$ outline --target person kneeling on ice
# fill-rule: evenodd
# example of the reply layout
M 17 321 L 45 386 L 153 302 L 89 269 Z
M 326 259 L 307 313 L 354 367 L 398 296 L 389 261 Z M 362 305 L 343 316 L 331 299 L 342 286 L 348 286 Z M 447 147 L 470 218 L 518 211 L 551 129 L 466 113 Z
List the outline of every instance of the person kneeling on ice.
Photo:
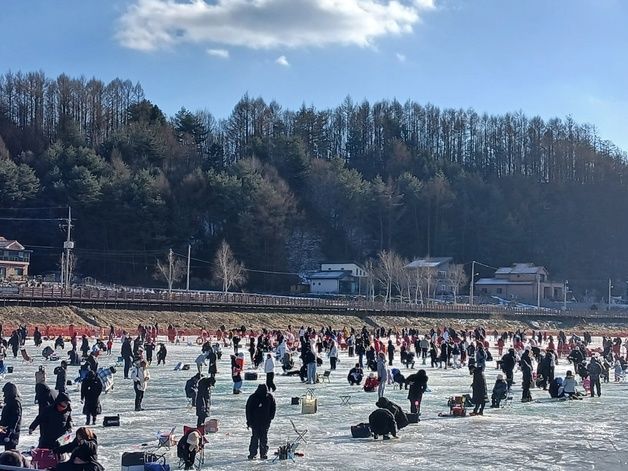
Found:
M 360 385 L 362 381 L 363 377 L 363 371 L 359 364 L 360 363 L 356 363 L 354 368 L 351 369 L 348 374 L 347 379 L 348 381 L 351 386 L 356 385 Z
M 203 436 L 196 430 L 193 430 L 182 436 L 177 445 L 177 457 L 183 461 L 184 470 L 190 470 L 194 469 L 195 462 L 197 453 L 200 449 L 202 445 L 201 441 Z
M 53 450 L 56 454 L 71 453 L 70 457 L 67 461 L 60 463 L 53 469 L 56 471 L 104 471 L 105 468 L 97 461 L 97 450 L 98 446 L 96 434 L 91 429 L 84 427 L 80 427 L 76 432 L 76 436 L 74 440 L 66 445 L 57 447 Z
M 391 374 L 393 382 L 398 384 L 399 385 L 399 389 L 407 389 L 408 385 L 407 385 L 405 376 L 401 373 L 399 369 L 395 368 L 391 369 Z
M 377 439 L 379 435 L 382 435 L 384 440 L 389 440 L 391 435 L 397 439 L 397 431 L 395 418 L 389 410 L 381 408 L 378 408 L 369 415 L 369 425 L 373 434 L 373 438 Z
M 375 374 L 376 373 L 371 372 L 367 378 L 363 387 L 363 388 L 365 392 L 373 392 L 377 389 L 379 385 L 379 381 Z
M 567 370 L 566 376 L 563 382 L 562 389 L 562 395 L 559 389 L 559 397 L 566 396 L 570 399 L 580 399 L 580 395 L 577 390 L 577 382 L 572 372 Z
M 407 426 L 409 422 L 406 415 L 401 408 L 401 407 L 389 400 L 385 397 L 380 397 L 376 403 L 377 407 L 385 409 L 391 412 L 394 417 L 398 431 Z
M 504 378 L 502 374 L 498 374 L 495 384 L 493 389 L 491 398 L 492 402 L 490 408 L 499 408 L 502 400 L 506 399 L 508 389 L 508 385 Z

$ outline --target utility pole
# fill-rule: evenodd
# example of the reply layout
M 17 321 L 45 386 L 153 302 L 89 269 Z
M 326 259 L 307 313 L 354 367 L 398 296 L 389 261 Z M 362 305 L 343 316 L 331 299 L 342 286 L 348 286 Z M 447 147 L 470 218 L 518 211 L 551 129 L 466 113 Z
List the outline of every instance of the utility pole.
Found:
M 65 253 L 66 252 L 62 251 L 61 261 L 60 268 L 60 280 L 62 289 L 65 285 Z
M 187 260 L 187 275 L 186 286 L 186 290 L 189 291 L 190 287 L 190 270 L 191 250 L 191 246 L 189 243 L 188 247 Z
M 540 283 L 541 278 L 540 274 L 537 274 L 537 309 L 540 309 L 541 301 L 541 281 Z
M 169 249 L 168 261 L 169 263 L 169 272 L 168 283 L 169 293 L 170 295 L 172 291 L 173 277 L 173 253 L 172 249 Z
M 74 243 L 71 239 L 72 220 L 71 207 L 68 207 L 67 232 L 67 237 L 64 243 L 64 254 L 65 256 L 62 262 L 62 280 L 61 280 L 63 288 L 70 288 L 72 275 L 71 262 L 71 252 L 74 247 Z
M 470 288 L 470 305 L 474 305 L 474 288 L 475 268 L 475 261 L 472 261 L 472 272 Z

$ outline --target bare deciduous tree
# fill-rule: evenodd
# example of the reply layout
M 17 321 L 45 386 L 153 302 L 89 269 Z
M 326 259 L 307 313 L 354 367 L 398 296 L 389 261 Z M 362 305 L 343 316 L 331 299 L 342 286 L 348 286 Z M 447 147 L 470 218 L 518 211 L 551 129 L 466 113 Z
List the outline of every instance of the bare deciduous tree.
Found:
M 421 267 L 413 268 L 413 271 L 414 303 L 424 305 L 425 303 L 425 299 L 430 297 L 433 280 L 437 277 L 437 270 L 432 267 Z
M 374 302 L 375 296 L 375 284 L 377 280 L 376 271 L 377 268 L 373 260 L 374 259 L 368 259 L 364 264 L 364 269 L 366 274 L 367 294 L 367 298 Z
M 458 302 L 457 301 L 457 296 L 461 287 L 466 285 L 468 278 L 464 270 L 463 265 L 457 264 L 450 267 L 448 274 L 448 279 L 454 298 L 454 303 Z
M 385 293 L 384 301 L 387 302 L 392 299 L 393 291 L 393 287 L 397 288 L 398 293 L 401 291 L 401 285 L 399 281 L 399 278 L 405 264 L 402 258 L 398 256 L 394 251 L 379 251 L 378 258 L 378 264 L 375 273 L 376 278 L 384 289 Z
M 168 291 L 171 292 L 174 283 L 182 279 L 186 272 L 186 265 L 184 261 L 175 257 L 171 250 L 166 260 L 166 261 L 157 260 L 153 277 L 158 280 L 165 280 L 168 286 Z
M 233 287 L 241 286 L 246 280 L 245 266 L 236 260 L 230 247 L 226 241 L 223 241 L 217 250 L 214 261 L 214 279 L 221 282 L 223 292 L 227 292 Z

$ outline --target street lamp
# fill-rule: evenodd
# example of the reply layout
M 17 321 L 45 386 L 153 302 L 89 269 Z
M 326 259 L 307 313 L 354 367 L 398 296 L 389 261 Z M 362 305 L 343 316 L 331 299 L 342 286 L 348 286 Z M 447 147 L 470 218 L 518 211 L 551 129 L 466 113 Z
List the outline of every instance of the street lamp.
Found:
M 609 310 L 610 312 L 611 306 L 611 296 L 613 285 L 612 286 L 612 281 L 609 277 L 608 284 L 608 305 L 607 310 Z
M 567 294 L 568 284 L 568 280 L 565 280 L 564 283 L 563 293 L 564 295 L 563 306 L 563 310 L 566 311 L 567 309 Z
M 470 305 L 474 305 L 474 282 L 475 276 L 479 274 L 475 272 L 475 261 L 472 261 L 472 271 L 470 285 Z

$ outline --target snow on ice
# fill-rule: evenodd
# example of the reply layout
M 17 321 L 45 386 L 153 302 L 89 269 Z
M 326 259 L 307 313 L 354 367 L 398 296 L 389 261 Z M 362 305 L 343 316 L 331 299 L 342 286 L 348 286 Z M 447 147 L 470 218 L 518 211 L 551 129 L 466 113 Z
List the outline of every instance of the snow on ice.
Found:
M 272 463 L 272 455 L 279 446 L 297 437 L 289 421 L 293 420 L 298 429 L 307 429 L 307 443 L 298 448 L 305 456 L 296 458 L 296 466 L 303 470 L 338 469 L 349 470 L 385 468 L 454 469 L 625 469 L 628 464 L 628 438 L 625 409 L 628 392 L 628 382 L 612 383 L 602 385 L 602 397 L 560 402 L 550 399 L 546 391 L 532 389 L 533 403 L 521 404 L 520 372 L 515 374 L 514 401 L 511 407 L 496 409 L 486 408 L 483 417 L 439 418 L 438 412 L 448 412 L 447 400 L 450 395 L 471 393 L 471 377 L 466 369 L 433 369 L 417 360 L 416 368 L 426 368 L 430 392 L 423 397 L 421 423 L 411 425 L 400 431 L 398 440 L 351 439 L 350 426 L 368 421 L 368 416 L 375 407 L 377 393 L 365 393 L 360 387 L 350 387 L 346 380 L 347 373 L 357 360 L 341 353 L 338 369 L 332 373 L 330 383 L 315 385 L 320 408 L 315 415 L 301 415 L 301 407 L 291 405 L 291 397 L 304 395 L 308 386 L 300 382 L 299 378 L 282 376 L 278 361 L 275 378 L 277 414 L 269 433 L 269 461 L 247 461 L 249 434 L 245 424 L 244 407 L 247 397 L 265 377 L 260 367 L 258 381 L 245 381 L 240 395 L 233 395 L 229 364 L 230 348 L 225 348 L 218 364 L 217 385 L 213 392 L 210 418 L 219 419 L 219 432 L 207 435 L 204 469 L 230 470 L 257 469 L 268 466 L 293 467 L 289 462 Z M 103 410 L 95 428 L 99 442 L 99 460 L 108 471 L 120 469 L 121 454 L 126 451 L 149 451 L 157 445 L 157 433 L 175 428 L 180 436 L 183 425 L 196 425 L 196 415 L 184 393 L 184 382 L 196 372 L 194 361 L 200 350 L 199 346 L 184 343 L 177 345 L 168 344 L 167 366 L 150 366 L 151 380 L 143 402 L 144 411 L 135 413 L 132 381 L 123 379 L 122 367 L 117 370 L 113 392 L 101 397 Z M 28 426 L 38 412 L 34 400 L 35 372 L 41 364 L 46 366 L 48 384 L 54 388 L 53 368 L 59 363 L 44 360 L 40 352 L 48 342 L 36 349 L 29 339 L 26 346 L 35 361 L 27 364 L 20 359 L 7 358 L 6 364 L 14 367 L 14 372 L 5 376 L 3 382 L 10 381 L 18 384 L 24 407 L 20 449 L 25 450 L 36 445 L 39 431 L 28 436 Z M 78 390 L 73 386 L 68 388 L 72 399 L 75 428 L 85 423 Z M 409 412 L 408 391 L 396 390 L 389 384 L 385 396 Z M 112 356 L 101 355 L 99 366 L 115 365 L 121 343 L 115 342 Z M 121 415 L 121 427 L 102 428 L 103 415 Z M 489 395 L 498 372 L 493 361 L 485 369 Z M 179 469 L 175 446 L 165 453 L 174 469 Z M 556 368 L 556 376 L 563 376 L 567 369 L 573 369 L 563 357 Z M 191 364 L 190 371 L 173 371 L 178 362 Z M 68 367 L 68 378 L 78 377 L 78 367 Z M 351 395 L 350 405 L 342 405 L 341 395 Z M 408 374 L 397 358 L 394 366 Z M 326 358 L 318 373 L 330 367 Z

